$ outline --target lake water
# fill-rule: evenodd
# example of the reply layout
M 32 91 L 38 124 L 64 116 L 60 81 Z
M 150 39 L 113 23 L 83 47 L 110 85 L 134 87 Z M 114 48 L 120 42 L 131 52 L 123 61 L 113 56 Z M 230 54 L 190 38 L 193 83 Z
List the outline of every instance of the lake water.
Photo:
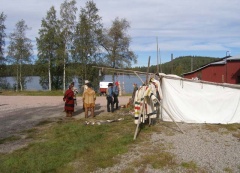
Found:
M 119 76 L 115 77 L 115 81 L 119 81 L 120 84 L 123 91 L 125 91 L 125 93 L 132 93 L 133 89 L 133 83 L 135 83 L 139 86 L 143 84 L 142 83 L 140 79 L 135 75 L 117 75 Z M 26 85 L 26 90 L 43 90 L 43 89 L 39 83 L 40 76 L 31 76 L 31 81 L 27 82 Z M 6 77 L 7 81 L 11 86 L 12 87 L 15 83 L 15 81 L 13 77 Z M 103 79 L 102 82 L 111 82 L 112 80 L 112 76 L 110 75 L 105 75 L 104 81 Z M 76 88 L 78 86 L 79 88 L 79 84 L 77 80 L 78 79 L 72 79 L 74 80 Z M 141 79 L 144 81 L 146 80 L 146 76 L 144 75 L 140 75 Z

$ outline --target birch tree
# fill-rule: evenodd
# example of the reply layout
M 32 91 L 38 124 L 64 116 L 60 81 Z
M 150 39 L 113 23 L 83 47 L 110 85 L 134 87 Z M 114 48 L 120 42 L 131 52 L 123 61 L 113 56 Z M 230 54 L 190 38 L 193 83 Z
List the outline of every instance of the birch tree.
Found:
M 97 75 L 91 75 L 91 73 L 89 73 L 91 70 L 88 64 L 97 63 L 101 62 L 100 57 L 101 48 L 102 34 L 103 28 L 102 19 L 98 14 L 98 9 L 93 1 L 87 1 L 85 7 L 81 8 L 80 14 L 79 17 L 79 21 L 77 24 L 74 40 L 74 45 L 75 49 L 74 54 L 74 59 L 75 61 L 80 63 L 82 68 L 81 69 L 81 74 L 79 74 L 80 78 L 80 83 L 83 83 L 86 79 L 91 80 L 92 83 L 95 78 L 92 77 Z
M 66 0 L 61 4 L 60 10 L 60 14 L 61 18 L 60 23 L 62 31 L 62 36 L 64 40 L 64 50 L 63 69 L 63 91 L 65 91 L 66 83 L 66 63 L 68 62 L 69 54 L 68 49 L 70 48 L 71 50 L 72 44 L 73 35 L 75 28 L 75 24 L 77 8 L 76 7 L 76 1 L 74 0 L 69 1 L 69 2 Z
M 6 70 L 4 54 L 5 41 L 6 35 L 5 31 L 6 27 L 4 23 L 6 19 L 6 15 L 2 12 L 0 15 L 0 71 L 3 72 Z M 2 75 L 3 75 L 1 72 L 0 81 L 0 89 L 4 89 L 8 88 L 8 84 L 9 85 L 6 79 L 4 79 Z
M 26 37 L 26 31 L 29 29 L 24 20 L 20 20 L 16 25 L 16 28 L 13 33 L 10 34 L 9 38 L 10 40 L 8 48 L 7 57 L 8 62 L 16 66 L 16 91 L 18 91 L 20 86 L 20 90 L 22 91 L 25 83 L 26 82 L 25 78 L 28 74 L 28 72 L 27 72 L 22 69 L 22 65 L 31 63 L 32 61 L 33 47 L 30 39 Z
M 4 63 L 4 53 L 5 39 L 6 35 L 5 31 L 6 27 L 4 23 L 6 19 L 6 15 L 2 12 L 0 15 L 0 65 L 3 65 Z
M 127 68 L 131 67 L 132 63 L 137 63 L 137 57 L 131 49 L 130 51 L 130 46 L 131 38 L 127 33 L 127 32 L 130 27 L 129 23 L 126 19 L 122 19 L 116 18 L 115 19 L 112 23 L 111 27 L 109 29 L 105 29 L 103 43 L 103 47 L 105 48 L 106 52 L 105 59 L 106 57 L 106 63 L 113 68 Z M 114 80 L 114 75 L 113 77 L 113 82 Z
M 61 44 L 59 27 L 59 23 L 57 19 L 55 7 L 54 9 L 53 5 L 47 13 L 46 18 L 42 19 L 41 29 L 39 31 L 39 38 L 36 38 L 38 50 L 38 57 L 37 64 L 41 69 L 40 71 L 39 69 L 40 79 L 41 77 L 40 82 L 43 88 L 45 87 L 46 83 L 48 83 L 48 88 L 50 92 L 52 89 L 52 83 L 55 85 L 54 89 L 60 89 L 56 87 L 55 83 L 59 83 L 57 81 L 53 81 L 53 75 L 56 76 L 59 74 L 53 74 L 54 68 L 60 67 L 59 66 L 57 59 L 58 59 L 58 51 L 61 47 L 60 42 Z M 47 72 L 48 80 L 46 80 L 46 79 L 46 74 Z M 46 70 L 43 69 L 48 69 Z

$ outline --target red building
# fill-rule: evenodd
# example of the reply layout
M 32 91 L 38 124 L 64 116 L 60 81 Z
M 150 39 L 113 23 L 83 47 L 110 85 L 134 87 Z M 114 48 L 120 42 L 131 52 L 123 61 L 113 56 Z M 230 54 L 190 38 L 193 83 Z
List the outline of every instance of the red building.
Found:
M 240 84 L 240 55 L 238 56 L 232 56 L 234 57 L 229 56 L 221 59 L 221 60 L 211 63 L 208 64 L 194 71 L 187 73 L 183 74 L 184 79 L 185 78 L 192 79 L 199 79 L 199 80 L 221 83 Z

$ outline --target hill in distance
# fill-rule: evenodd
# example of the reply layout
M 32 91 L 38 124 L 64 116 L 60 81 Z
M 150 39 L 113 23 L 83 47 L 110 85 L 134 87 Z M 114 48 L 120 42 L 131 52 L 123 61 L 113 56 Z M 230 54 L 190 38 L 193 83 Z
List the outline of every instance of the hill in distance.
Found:
M 167 74 L 174 74 L 180 76 L 184 73 L 190 72 L 195 70 L 203 66 L 204 65 L 220 60 L 220 58 L 209 57 L 195 56 L 182 56 L 176 58 L 171 61 L 160 65 L 159 63 L 158 68 L 160 73 L 161 72 Z M 130 70 L 133 70 L 145 72 L 147 71 L 147 67 L 135 67 Z M 157 71 L 157 65 L 151 65 L 149 71 L 151 73 L 156 73 Z

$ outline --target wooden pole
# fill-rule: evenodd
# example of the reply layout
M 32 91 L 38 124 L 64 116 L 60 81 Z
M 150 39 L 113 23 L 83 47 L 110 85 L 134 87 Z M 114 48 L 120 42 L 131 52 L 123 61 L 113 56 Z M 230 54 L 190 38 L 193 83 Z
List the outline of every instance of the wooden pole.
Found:
M 159 53 L 160 65 L 160 71 L 162 74 L 162 69 L 161 60 L 160 47 L 159 49 Z
M 149 70 L 150 66 L 149 68 L 150 64 L 150 60 L 151 56 L 149 56 L 148 63 L 148 65 L 146 77 L 146 86 L 148 83 Z
M 158 54 L 158 37 L 156 38 L 157 40 L 157 75 L 159 72 L 159 62 L 158 59 L 159 61 Z
M 137 125 L 135 130 L 134 139 L 135 140 L 137 136 L 139 129 L 138 131 L 139 127 L 139 126 L 141 122 L 141 114 L 144 110 L 145 112 L 145 100 L 143 100 L 142 108 L 141 109 L 138 121 Z
M 166 108 L 162 105 L 160 103 L 158 99 L 159 106 L 160 104 L 161 106 L 172 120 L 177 126 L 183 134 L 184 134 L 184 133 L 175 121 L 171 115 Z
M 134 72 L 136 76 L 140 79 L 143 84 L 144 84 L 144 82 L 139 75 L 135 72 Z

